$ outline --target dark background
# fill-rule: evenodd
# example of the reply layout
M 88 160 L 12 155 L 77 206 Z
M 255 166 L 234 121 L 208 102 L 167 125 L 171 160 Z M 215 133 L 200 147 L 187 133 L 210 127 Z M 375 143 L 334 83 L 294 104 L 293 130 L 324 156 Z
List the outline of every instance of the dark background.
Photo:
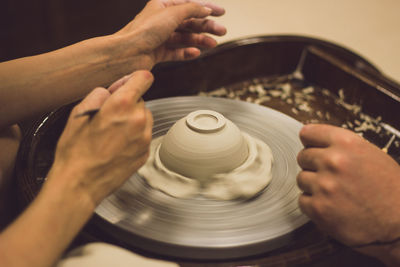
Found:
M 50 51 L 93 37 L 110 34 L 116 32 L 134 18 L 137 13 L 144 7 L 147 0 L 43 0 L 0 0 L 0 61 L 4 61 L 21 57 L 38 54 Z

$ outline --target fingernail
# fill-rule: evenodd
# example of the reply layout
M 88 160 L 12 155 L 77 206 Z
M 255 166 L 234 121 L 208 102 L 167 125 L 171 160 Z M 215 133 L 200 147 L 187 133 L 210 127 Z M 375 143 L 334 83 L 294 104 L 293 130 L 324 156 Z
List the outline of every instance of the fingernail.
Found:
M 215 26 L 215 31 L 220 34 L 223 35 L 227 33 L 227 29 L 222 25 L 216 23 Z
M 135 71 L 132 75 L 133 76 L 145 78 L 147 80 L 152 78 L 153 76 L 151 72 L 147 70 L 139 70 Z
M 151 79 L 153 76 L 151 72 L 149 71 L 144 71 L 144 75 L 147 79 Z

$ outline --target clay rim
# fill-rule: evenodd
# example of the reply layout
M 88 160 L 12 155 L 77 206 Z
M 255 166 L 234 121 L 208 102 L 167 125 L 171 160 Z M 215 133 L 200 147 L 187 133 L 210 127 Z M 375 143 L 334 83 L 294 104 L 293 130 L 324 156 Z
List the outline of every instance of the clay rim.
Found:
M 198 110 L 191 113 L 187 115 L 186 120 L 186 125 L 193 130 L 200 133 L 211 133 L 219 131 L 224 128 L 226 124 L 226 120 L 224 116 L 217 112 L 209 110 Z

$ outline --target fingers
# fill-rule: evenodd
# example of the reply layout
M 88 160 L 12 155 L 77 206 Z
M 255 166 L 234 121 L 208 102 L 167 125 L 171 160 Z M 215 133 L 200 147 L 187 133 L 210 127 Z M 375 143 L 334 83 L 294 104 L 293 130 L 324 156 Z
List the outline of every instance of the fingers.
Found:
M 117 97 L 122 96 L 126 99 L 131 100 L 132 103 L 137 103 L 141 98 L 145 92 L 149 89 L 153 82 L 154 78 L 151 72 L 143 70 L 144 71 L 138 71 L 134 72 L 125 84 L 118 89 L 113 95 Z
M 180 5 L 188 3 L 195 3 L 204 7 L 211 9 L 211 11 L 210 15 L 215 16 L 223 16 L 221 15 L 225 14 L 225 9 L 215 4 L 208 2 L 200 0 L 161 0 L 161 1 L 166 7 L 176 5 Z
M 184 21 L 188 19 L 195 18 L 204 18 L 212 14 L 212 9 L 209 8 L 192 2 L 188 2 L 188 3 L 176 5 L 169 7 L 169 15 L 175 17 L 176 21 L 178 21 L 179 25 Z
M 302 142 L 305 147 L 314 147 L 325 148 L 334 146 L 349 147 L 355 143 L 362 142 L 365 140 L 363 138 L 353 132 L 349 130 L 334 126 L 330 125 L 320 124 L 308 124 L 303 127 L 300 132 L 299 135 Z
M 73 109 L 71 113 L 71 117 L 75 117 L 75 115 L 80 114 L 86 111 L 91 110 L 97 109 L 101 108 L 101 107 L 110 96 L 110 92 L 104 88 L 103 88 L 97 87 L 99 88 L 96 88 L 92 91 Z
M 193 59 L 197 57 L 201 54 L 201 51 L 199 49 L 195 48 L 185 48 L 180 51 L 176 51 L 175 55 L 177 55 L 174 60 L 186 60 Z
M 297 156 L 297 161 L 300 167 L 304 170 L 312 171 L 316 171 L 323 168 L 323 164 L 322 160 L 326 157 L 323 155 L 325 155 L 323 150 L 319 148 L 308 148 L 300 151 Z
M 191 47 L 191 48 L 171 49 L 171 50 L 165 58 L 165 61 L 180 61 L 194 59 L 198 57 L 201 53 L 201 51 L 197 48 Z
M 106 110 L 111 109 L 108 111 L 113 112 L 119 109 L 124 111 L 131 110 L 135 108 L 135 104 L 140 100 L 142 96 L 150 87 L 154 79 L 152 74 L 148 71 L 135 71 L 130 78 L 111 95 L 109 101 L 104 105 L 103 112 L 106 112 Z
M 214 4 L 198 0 L 169 0 L 164 2 L 164 6 L 170 6 L 170 12 L 167 13 L 170 18 L 171 16 L 176 17 L 179 25 L 176 30 L 180 31 L 198 33 L 208 33 L 220 36 L 224 35 L 227 31 L 225 27 L 219 24 L 212 20 L 203 19 L 209 15 L 216 16 L 220 16 L 226 13 L 224 9 Z
M 313 205 L 313 197 L 306 194 L 301 194 L 299 197 L 298 202 L 300 210 L 312 220 L 315 221 L 316 219 L 315 211 Z
M 132 74 L 128 74 L 130 75 L 125 75 L 125 76 L 118 80 L 108 87 L 108 91 L 111 93 L 115 92 L 117 90 L 122 86 L 131 78 Z
M 213 3 L 201 1 L 191 0 L 194 2 L 203 2 L 205 6 L 211 9 L 212 11 L 211 15 L 214 16 L 221 16 L 225 14 L 225 9 Z
M 219 24 L 212 20 L 206 19 L 196 19 L 192 18 L 194 19 L 189 19 L 185 21 L 179 26 L 177 30 L 180 31 L 186 31 L 198 33 L 202 33 L 204 32 L 212 34 L 219 36 L 221 36 L 225 35 L 227 31 L 225 27 Z
M 316 192 L 316 188 L 315 187 L 317 184 L 317 180 L 318 178 L 316 173 L 315 172 L 305 171 L 301 171 L 298 175 L 296 179 L 298 187 L 302 190 L 305 194 L 310 195 L 314 194 Z
M 203 19 L 209 15 L 212 15 L 215 10 L 219 10 L 219 11 L 215 14 L 224 14 L 224 9 L 220 10 L 214 5 L 201 4 L 200 1 L 186 1 L 189 3 L 178 5 L 173 7 L 180 22 L 178 28 L 177 26 L 177 31 L 191 32 L 196 33 L 206 33 L 213 34 L 219 36 L 225 35 L 227 31 L 225 27 L 219 24 L 212 20 Z M 213 8 L 208 7 L 212 6 Z
M 165 56 L 164 61 L 177 61 L 193 59 L 199 56 L 202 52 L 197 48 L 212 48 L 216 46 L 217 42 L 211 37 L 199 34 L 183 33 L 175 33 L 171 35 L 171 36 L 168 42 L 168 46 L 170 47 L 169 52 Z M 183 46 L 185 48 L 178 48 Z
M 187 47 L 208 48 L 212 48 L 216 46 L 217 42 L 211 37 L 204 35 L 200 34 L 186 33 L 179 33 L 177 32 L 172 34 L 168 41 L 168 47 L 174 48 L 177 47 Z
M 304 126 L 301 130 L 299 135 L 301 141 L 305 147 L 328 147 L 331 143 L 331 134 L 334 129 L 338 127 L 336 127 L 328 125 L 318 124 L 309 124 Z

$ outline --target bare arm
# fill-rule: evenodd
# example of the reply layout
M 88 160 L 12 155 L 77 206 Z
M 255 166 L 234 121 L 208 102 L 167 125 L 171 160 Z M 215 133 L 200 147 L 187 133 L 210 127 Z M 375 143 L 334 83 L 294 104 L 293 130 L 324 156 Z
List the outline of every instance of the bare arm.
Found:
M 43 188 L 38 196 L 22 215 L 0 235 L 0 266 L 51 266 L 61 254 L 92 214 L 95 208 L 102 200 L 125 182 L 147 159 L 153 122 L 151 113 L 139 99 L 150 86 L 153 80 L 151 73 L 144 71 L 139 71 L 112 93 L 103 88 L 96 88 L 79 104 L 72 111 L 66 127 L 58 142 L 54 162 Z M 94 108 L 100 108 L 99 112 L 91 119 L 87 117 L 75 117 L 75 115 Z
M 117 33 L 110 35 L 86 40 L 68 47 L 44 54 L 0 63 L 0 129 L 20 121 L 82 98 L 93 88 L 97 86 L 107 86 L 117 79 L 136 70 L 143 69 L 150 70 L 156 63 L 164 61 L 192 59 L 200 54 L 199 48 L 213 48 L 216 44 L 215 40 L 208 36 L 201 34 L 205 32 L 217 35 L 224 35 L 227 29 L 205 18 L 209 15 L 219 16 L 223 14 L 224 10 L 217 6 L 210 4 L 203 6 L 192 1 L 172 1 L 152 0 L 136 18 Z
M 42 113 L 79 99 L 86 95 L 91 89 L 97 86 L 105 86 L 131 69 L 139 68 L 141 64 L 139 56 L 130 59 L 133 66 L 125 66 L 109 53 L 108 47 L 113 46 L 118 47 L 118 39 L 110 37 L 101 37 L 84 41 L 59 50 L 36 56 L 23 58 L 1 63 L 0 68 L 0 128 Z
M 75 188 L 71 188 L 67 185 L 56 184 L 49 181 L 39 196 L 30 206 L 22 216 L 0 235 L 0 265 L 13 267 L 36 266 L 51 266 L 61 255 L 64 250 L 87 221 L 90 217 L 94 209 L 93 202 L 81 192 Z M 66 181 L 67 177 L 58 177 L 58 178 Z

